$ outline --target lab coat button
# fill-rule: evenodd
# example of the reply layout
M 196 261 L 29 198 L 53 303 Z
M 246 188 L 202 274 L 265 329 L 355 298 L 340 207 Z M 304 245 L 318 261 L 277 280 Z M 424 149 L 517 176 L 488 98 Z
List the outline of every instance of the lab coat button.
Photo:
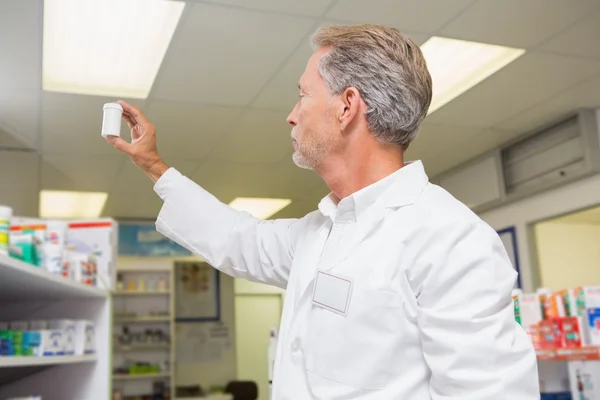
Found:
M 297 353 L 300 349 L 300 340 L 297 338 L 293 340 L 291 344 L 291 349 L 293 353 Z

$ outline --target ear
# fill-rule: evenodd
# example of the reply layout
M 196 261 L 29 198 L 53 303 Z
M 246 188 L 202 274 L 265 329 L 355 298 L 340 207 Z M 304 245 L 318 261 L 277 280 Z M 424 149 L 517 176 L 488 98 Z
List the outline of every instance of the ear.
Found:
M 340 96 L 341 104 L 338 113 L 338 122 L 339 120 L 341 131 L 345 130 L 356 117 L 360 113 L 361 103 L 361 97 L 359 91 L 355 87 L 351 87 L 344 90 L 344 92 Z

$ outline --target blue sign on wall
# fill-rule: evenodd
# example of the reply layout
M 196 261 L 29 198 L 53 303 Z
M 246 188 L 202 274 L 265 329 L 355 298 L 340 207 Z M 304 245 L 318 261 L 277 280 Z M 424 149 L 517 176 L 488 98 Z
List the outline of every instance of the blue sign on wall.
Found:
M 119 255 L 128 256 L 161 257 L 159 256 L 188 256 L 192 254 L 191 252 L 156 231 L 154 223 L 137 223 L 119 221 Z

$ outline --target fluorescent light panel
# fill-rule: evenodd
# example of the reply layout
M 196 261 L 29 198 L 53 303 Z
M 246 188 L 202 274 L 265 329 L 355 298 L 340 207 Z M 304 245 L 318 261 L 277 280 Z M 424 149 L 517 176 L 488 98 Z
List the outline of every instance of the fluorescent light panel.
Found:
M 438 37 L 431 37 L 421 48 L 427 62 L 428 68 L 432 77 L 433 87 L 433 97 L 429 110 L 430 114 L 501 69 L 525 53 L 525 50 L 481 43 Z
M 259 219 L 267 219 L 289 205 L 292 201 L 289 199 L 257 198 L 242 198 L 235 198 L 229 205 L 234 209 L 247 212 Z
M 100 216 L 108 196 L 107 193 L 95 192 L 83 192 L 53 191 L 44 190 L 40 192 L 40 208 L 39 212 L 41 218 L 55 218 L 62 219 L 85 218 L 96 218 Z
M 159 0 L 44 0 L 43 58 L 43 89 L 47 91 L 116 97 L 137 98 L 146 98 L 149 93 L 185 6 L 183 1 Z

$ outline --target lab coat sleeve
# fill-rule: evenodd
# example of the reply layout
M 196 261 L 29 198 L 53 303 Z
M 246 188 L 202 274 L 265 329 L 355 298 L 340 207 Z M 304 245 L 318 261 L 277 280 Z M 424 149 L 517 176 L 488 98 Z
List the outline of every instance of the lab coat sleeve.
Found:
M 154 189 L 164 202 L 156 222 L 156 227 L 159 232 L 204 259 L 214 267 L 229 275 L 284 288 L 287 284 L 295 248 L 295 243 L 304 223 L 302 219 L 286 219 L 262 221 L 245 212 L 238 211 L 222 203 L 212 195 L 171 167 L 157 182 Z
M 429 243 L 433 243 L 424 257 L 426 261 L 419 264 L 412 277 L 417 297 L 417 321 L 420 329 L 424 356 L 431 373 L 430 387 L 432 400 L 513 400 L 538 400 L 539 396 L 536 356 L 530 339 L 515 319 L 511 292 L 516 280 L 516 272 L 513 268 L 501 241 L 494 230 L 482 221 L 438 229 Z

